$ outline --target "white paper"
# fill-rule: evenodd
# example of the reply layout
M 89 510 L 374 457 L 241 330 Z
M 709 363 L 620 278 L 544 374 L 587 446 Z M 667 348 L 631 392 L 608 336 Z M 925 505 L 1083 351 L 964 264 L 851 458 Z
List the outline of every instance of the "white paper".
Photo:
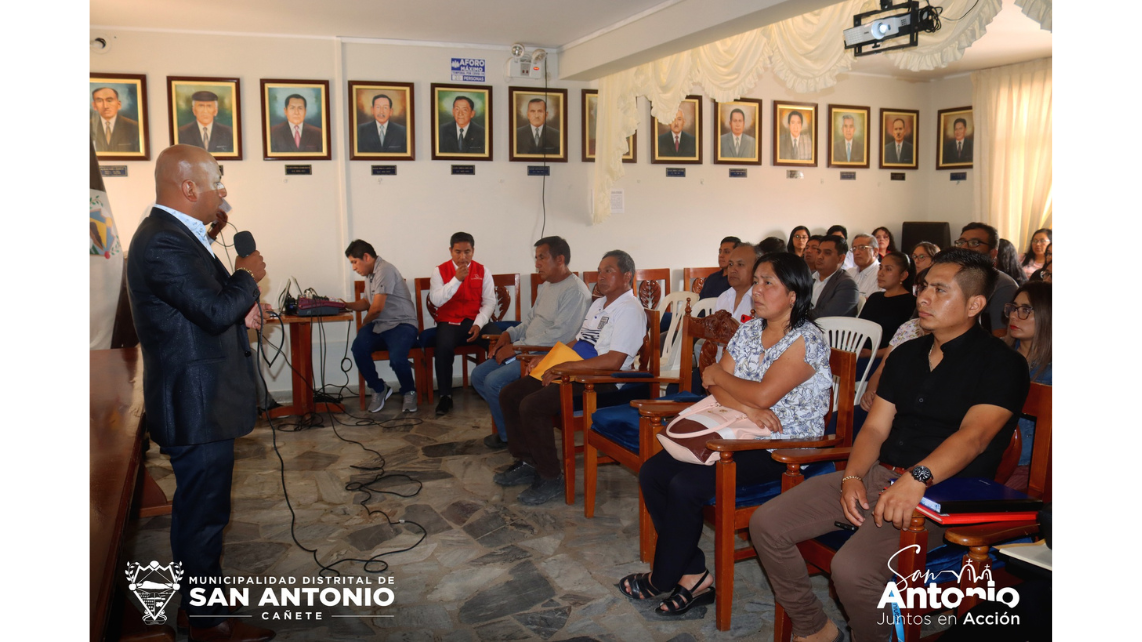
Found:
M 611 212 L 614 214 L 620 214 L 624 213 L 625 197 L 624 189 L 612 189 L 610 192 L 610 200 Z

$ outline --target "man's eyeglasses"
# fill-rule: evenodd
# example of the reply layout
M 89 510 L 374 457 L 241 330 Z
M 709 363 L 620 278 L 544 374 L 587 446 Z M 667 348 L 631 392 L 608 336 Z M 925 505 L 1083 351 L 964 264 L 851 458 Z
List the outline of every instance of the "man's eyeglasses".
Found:
M 225 188 L 222 182 L 218 181 L 220 182 L 216 182 L 212 183 L 212 188 L 216 191 L 223 191 Z
M 1009 318 L 1016 316 L 1021 320 L 1025 320 L 1032 316 L 1034 312 L 1033 306 L 1027 305 L 1018 305 L 1014 303 L 1008 303 L 1003 307 L 1004 314 Z
M 968 247 L 973 249 L 982 245 L 990 247 L 992 245 L 978 239 L 964 239 L 960 238 L 953 242 L 954 247 L 959 248 Z
M 854 245 L 852 249 L 854 250 L 863 251 L 874 249 L 874 246 L 868 245 Z

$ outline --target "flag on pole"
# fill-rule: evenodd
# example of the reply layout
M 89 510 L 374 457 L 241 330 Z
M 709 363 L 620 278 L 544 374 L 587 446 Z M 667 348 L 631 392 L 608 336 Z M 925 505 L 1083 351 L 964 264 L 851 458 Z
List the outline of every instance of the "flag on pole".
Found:
M 106 349 L 110 347 L 114 327 L 124 265 L 123 251 L 94 149 L 94 145 L 90 143 L 90 195 L 89 199 L 90 259 L 90 349 Z

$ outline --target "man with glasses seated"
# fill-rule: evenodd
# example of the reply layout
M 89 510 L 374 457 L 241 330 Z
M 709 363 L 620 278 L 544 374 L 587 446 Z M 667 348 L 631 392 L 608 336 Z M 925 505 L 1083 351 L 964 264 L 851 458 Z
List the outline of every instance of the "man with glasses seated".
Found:
M 877 257 L 877 247 L 875 239 L 871 236 L 866 234 L 859 234 L 853 239 L 852 254 L 855 265 L 845 271 L 856 281 L 860 293 L 866 298 L 881 290 L 878 285 L 877 275 L 881 265 Z
M 1004 306 L 1013 300 L 1019 285 L 1009 276 L 1000 270 L 994 292 L 989 299 L 985 312 L 980 316 L 983 327 L 999 338 L 1007 335 L 1004 313 Z M 999 238 L 997 230 L 992 226 L 979 222 L 971 222 L 964 227 L 959 238 L 953 242 L 954 247 L 961 248 L 989 256 L 994 266 L 998 253 Z

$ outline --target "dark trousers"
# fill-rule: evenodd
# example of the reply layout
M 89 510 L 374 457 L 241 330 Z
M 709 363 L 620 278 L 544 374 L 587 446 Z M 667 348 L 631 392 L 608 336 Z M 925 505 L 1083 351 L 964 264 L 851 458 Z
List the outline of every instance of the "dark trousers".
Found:
M 181 606 L 192 616 L 208 615 L 217 617 L 194 617 L 190 623 L 196 627 L 213 627 L 229 616 L 225 605 L 193 606 L 190 602 L 190 588 L 204 588 L 207 600 L 215 588 L 225 588 L 218 584 L 192 584 L 188 578 L 222 577 L 220 561 L 223 545 L 223 531 L 230 519 L 231 505 L 231 491 L 234 461 L 234 440 L 225 440 L 206 444 L 164 447 L 163 451 L 169 454 L 177 485 L 173 500 L 171 523 L 171 546 L 173 563 L 182 562 L 184 577 L 180 580 Z
M 435 371 L 439 395 L 443 396 L 452 395 L 454 361 L 456 348 L 468 343 L 467 338 L 473 324 L 474 319 L 464 319 L 460 324 L 454 325 L 447 323 L 437 324 L 434 352 Z M 473 344 L 482 346 L 486 346 L 487 342 L 478 338 Z
M 417 391 L 412 369 L 407 357 L 417 338 L 417 326 L 402 323 L 382 333 L 374 333 L 372 324 L 362 327 L 352 345 L 354 360 L 368 387 L 377 392 L 384 390 L 384 384 L 379 377 L 371 354 L 377 351 L 389 351 L 389 364 L 399 381 L 401 394 Z
M 813 593 L 805 562 L 796 546 L 800 542 L 837 530 L 836 521 L 847 521 L 840 504 L 840 485 L 844 470 L 812 478 L 762 505 L 752 516 L 750 522 L 751 538 L 772 587 L 776 601 L 781 604 L 792 621 L 793 635 L 808 636 L 822 629 L 828 621 L 823 606 Z M 891 625 L 880 624 L 891 620 L 891 608 L 876 609 L 888 581 L 894 578 L 888 561 L 900 548 L 900 532 L 890 523 L 878 528 L 872 518 L 881 490 L 899 476 L 875 463 L 863 480 L 870 509 L 865 511 L 865 520 L 854 535 L 844 544 L 831 561 L 831 578 L 847 615 L 855 639 L 864 642 L 890 639 Z M 944 528 L 929 521 L 926 525 L 930 547 L 943 542 Z
M 698 546 L 704 522 L 703 509 L 715 495 L 716 481 L 716 466 L 707 466 L 677 461 L 667 451 L 660 451 L 643 464 L 639 473 L 639 482 L 645 503 L 658 535 L 652 570 L 651 585 L 660 590 L 671 590 L 684 575 L 703 573 L 706 568 L 704 554 Z M 784 465 L 774 461 L 767 450 L 736 453 L 737 471 L 737 485 L 742 486 L 780 479 L 785 469 Z
M 543 479 L 557 479 L 561 474 L 562 468 L 556 447 L 553 420 L 560 412 L 560 385 L 555 383 L 546 386 L 531 376 L 524 376 L 518 380 L 507 385 L 500 391 L 500 402 L 508 438 L 508 448 L 513 457 L 533 465 Z M 614 384 L 600 384 L 595 386 L 596 392 L 607 392 L 615 389 Z M 574 397 L 581 397 L 584 389 L 582 384 L 572 383 Z

